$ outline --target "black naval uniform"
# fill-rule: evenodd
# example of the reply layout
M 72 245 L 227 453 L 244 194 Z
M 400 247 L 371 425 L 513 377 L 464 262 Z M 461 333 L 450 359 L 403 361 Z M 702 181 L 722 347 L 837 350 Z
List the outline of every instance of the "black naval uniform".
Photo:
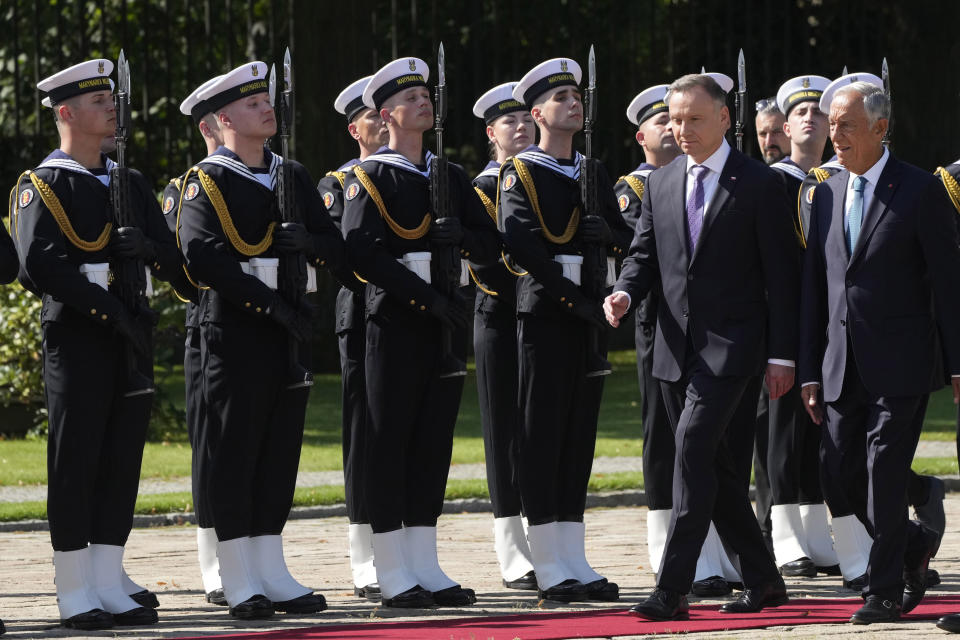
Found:
M 199 314 L 207 429 L 206 442 L 200 443 L 211 462 L 206 489 L 218 540 L 225 541 L 247 536 L 280 535 L 293 501 L 309 387 L 289 389 L 288 328 L 307 324 L 266 283 L 242 270 L 241 263 L 253 257 L 276 257 L 271 237 L 276 217 L 273 179 L 281 158 L 264 150 L 268 170 L 248 169 L 231 150 L 221 147 L 187 174 L 180 207 L 177 235 L 191 279 L 201 287 Z M 343 240 L 325 212 L 310 175 L 301 164 L 287 160 L 294 174 L 295 201 L 315 247 L 306 257 L 311 265 L 336 268 L 344 262 Z M 301 363 L 306 366 L 307 349 L 300 348 Z
M 199 319 L 199 291 L 181 268 L 175 279 L 171 282 L 178 297 L 186 302 L 185 320 L 184 368 L 186 415 L 188 438 L 191 448 L 191 487 L 195 514 L 199 528 L 213 528 L 213 520 L 206 490 L 202 490 L 204 478 L 209 470 L 210 460 L 204 453 L 202 443 L 207 442 L 203 388 L 200 326 Z M 175 235 L 177 231 L 177 215 L 183 181 L 183 175 L 169 182 L 162 193 L 162 209 L 169 229 Z
M 960 217 L 960 159 L 956 162 L 937 169 L 936 173 L 945 187 L 950 200 Z M 957 442 L 958 458 L 960 458 L 960 409 L 958 409 L 957 430 Z M 958 218 L 958 226 L 960 226 L 960 218 Z
M 636 314 L 635 339 L 639 382 L 642 395 L 643 463 L 644 486 L 649 510 L 663 510 L 672 508 L 673 463 L 675 452 L 674 436 L 663 401 L 659 382 L 652 374 L 653 348 L 659 298 L 658 284 L 638 306 Z M 640 218 L 642 199 L 647 177 L 657 167 L 645 162 L 628 175 L 619 179 L 614 188 L 621 214 L 631 229 L 635 229 Z
M 342 454 L 344 477 L 345 499 L 349 522 L 353 524 L 369 524 L 369 518 L 363 491 L 363 457 L 365 446 L 365 425 L 367 409 L 364 366 L 365 348 L 364 315 L 364 284 L 354 276 L 339 290 L 336 300 L 336 313 L 335 330 L 338 340 L 341 369 L 342 415 Z M 342 231 L 344 206 L 343 187 L 345 181 L 359 160 L 352 160 L 335 171 L 330 172 L 320 180 L 317 187 L 326 208 L 335 225 Z
M 487 482 L 495 519 L 521 515 L 521 502 L 516 469 L 517 459 L 517 442 L 520 426 L 517 398 L 518 376 L 516 300 L 516 276 L 502 258 L 493 265 L 471 267 L 477 284 L 474 325 L 474 348 L 482 429 L 483 433 Z M 473 180 L 473 184 L 491 220 L 496 221 L 497 189 L 500 165 L 492 160 Z
M 582 522 L 592 464 L 604 377 L 586 378 L 588 318 L 592 321 L 600 315 L 600 301 L 587 298 L 578 286 L 562 275 L 561 265 L 553 260 L 557 254 L 582 254 L 584 248 L 572 219 L 582 207 L 578 180 L 581 154 L 576 153 L 573 160 L 556 160 L 535 147 L 530 147 L 501 168 L 498 213 L 510 257 L 530 274 L 517 280 L 517 296 L 521 430 L 519 446 L 519 481 L 524 510 L 531 526 L 560 521 Z M 601 215 L 611 233 L 607 250 L 609 256 L 622 257 L 630 243 L 631 231 L 619 213 L 610 177 L 601 169 L 598 174 Z M 516 167 L 522 166 L 527 185 Z
M 45 391 L 49 422 L 48 463 L 48 517 L 53 548 L 57 551 L 76 551 L 90 544 L 125 545 L 132 524 L 144 443 L 153 397 L 149 394 L 125 397 L 128 387 L 125 343 L 117 334 L 139 324 L 142 336 L 152 328 L 153 318 L 144 299 L 136 316 L 127 311 L 112 286 L 106 291 L 79 271 L 82 264 L 111 262 L 110 227 L 112 220 L 107 175 L 114 162 L 102 155 L 105 169 L 87 170 L 59 149 L 50 154 L 38 168 L 21 176 L 14 195 L 12 221 L 21 264 L 19 279 L 26 289 L 42 298 L 43 360 Z M 141 173 L 130 171 L 130 210 L 142 234 L 151 241 L 155 255 L 149 266 L 155 277 L 170 281 L 179 267 L 176 245 L 165 226 L 154 193 Z
M 0 284 L 5 284 L 13 281 L 17 275 L 19 264 L 15 246 L 5 226 L 0 221 Z
M 373 534 L 392 532 L 406 526 L 435 526 L 441 512 L 452 449 L 453 432 L 463 387 L 463 377 L 440 378 L 441 325 L 434 313 L 442 314 L 445 306 L 466 303 L 442 296 L 437 289 L 397 262 L 404 254 L 431 250 L 427 232 L 431 219 L 429 168 L 432 154 L 427 151 L 424 164 L 416 165 L 384 146 L 354 168 L 353 175 L 345 181 L 343 226 L 350 262 L 367 282 L 365 303 L 366 333 L 366 397 L 368 404 L 365 495 Z M 460 255 L 483 264 L 494 260 L 500 249 L 495 227 L 483 209 L 462 169 L 450 164 L 449 180 L 451 216 L 459 217 L 463 231 Z M 456 331 L 454 350 L 466 355 L 466 332 Z M 432 268 L 431 281 L 438 282 L 437 270 Z

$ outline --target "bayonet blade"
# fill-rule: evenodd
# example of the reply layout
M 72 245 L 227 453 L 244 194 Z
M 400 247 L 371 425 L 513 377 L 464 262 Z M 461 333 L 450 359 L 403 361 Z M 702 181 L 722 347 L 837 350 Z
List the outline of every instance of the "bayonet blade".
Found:
M 591 43 L 588 59 L 588 89 L 596 89 L 596 62 L 594 46 Z
M 742 48 L 739 51 L 737 67 L 738 69 L 738 91 L 742 93 L 746 91 L 746 85 L 745 62 L 744 54 Z
M 890 83 L 889 72 L 887 60 L 884 56 L 882 63 L 882 80 L 884 91 L 888 96 L 891 94 L 890 87 Z
M 843 76 L 849 75 L 848 70 L 848 68 L 845 64 L 844 66 L 841 74 L 841 78 Z
M 285 51 L 283 63 L 284 89 L 286 91 L 290 91 L 293 89 L 292 68 L 292 60 L 289 47 L 287 47 Z
M 442 87 L 445 86 L 445 56 L 443 43 L 441 42 L 439 46 L 438 57 L 438 86 Z
M 129 93 L 128 82 L 129 84 L 128 68 L 126 62 L 126 58 L 123 49 L 120 50 L 117 62 L 117 93 Z
M 705 66 L 702 65 L 700 74 L 703 75 L 707 74 L 706 73 Z
M 270 103 L 272 107 L 275 107 L 276 85 L 276 73 L 275 64 L 271 65 L 271 69 L 269 77 L 268 91 Z

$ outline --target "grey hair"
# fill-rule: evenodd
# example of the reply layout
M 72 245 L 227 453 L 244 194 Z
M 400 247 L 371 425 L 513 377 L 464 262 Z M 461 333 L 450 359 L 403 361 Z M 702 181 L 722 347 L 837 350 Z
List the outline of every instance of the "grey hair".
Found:
M 673 93 L 685 93 L 697 87 L 702 88 L 715 102 L 719 107 L 726 106 L 726 94 L 714 79 L 708 75 L 700 74 L 688 74 L 677 79 L 670 84 L 664 99 L 665 103 L 669 103 Z
M 783 114 L 779 107 L 775 98 L 768 98 L 765 103 L 762 109 L 760 109 L 757 113 L 758 116 L 762 115 L 766 116 L 773 115 L 783 115 Z
M 882 88 L 864 81 L 858 81 L 842 87 L 834 93 L 834 99 L 842 94 L 849 93 L 856 93 L 861 96 L 870 127 L 880 119 L 889 119 L 891 112 L 891 101 Z

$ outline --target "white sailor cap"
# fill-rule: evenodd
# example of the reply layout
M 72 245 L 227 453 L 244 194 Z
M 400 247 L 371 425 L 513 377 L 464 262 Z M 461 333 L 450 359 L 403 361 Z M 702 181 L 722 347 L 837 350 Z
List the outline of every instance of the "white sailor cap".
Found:
M 527 106 L 513 97 L 513 92 L 518 82 L 507 82 L 494 87 L 482 95 L 476 102 L 473 108 L 473 113 L 476 117 L 481 118 L 489 125 L 498 118 L 509 113 L 527 110 Z
M 413 57 L 405 57 L 393 61 L 385 65 L 373 75 L 363 92 L 362 97 L 363 104 L 370 108 L 380 109 L 384 101 L 391 96 L 410 87 L 425 86 L 429 76 L 429 67 L 424 60 Z
M 50 107 L 68 98 L 85 93 L 99 91 L 112 90 L 114 85 L 109 76 L 115 66 L 109 59 L 93 59 L 72 66 L 48 77 L 39 82 L 36 87 L 48 95 L 41 100 L 43 106 Z
M 717 72 L 704 72 L 700 74 L 711 77 L 720 87 L 724 93 L 728 93 L 733 89 L 734 83 L 732 78 L 725 74 Z
M 335 110 L 340 113 L 345 115 L 348 123 L 352 122 L 355 116 L 368 108 L 363 102 L 363 92 L 369 83 L 373 76 L 367 76 L 353 82 L 339 93 L 335 100 L 334 105 Z
M 526 73 L 513 90 L 513 96 L 517 101 L 533 106 L 534 100 L 547 91 L 559 86 L 579 86 L 582 76 L 581 67 L 577 62 L 569 58 L 554 58 L 539 64 Z
M 665 100 L 668 85 L 660 84 L 646 89 L 633 98 L 626 111 L 627 119 L 632 123 L 639 126 L 648 119 L 660 113 L 668 111 L 668 107 Z
M 790 110 L 800 102 L 809 101 L 819 102 L 824 90 L 831 83 L 828 78 L 816 75 L 795 77 L 783 83 L 778 90 L 776 97 L 777 104 L 781 112 L 785 115 L 789 115 Z
M 261 92 L 265 93 L 269 91 L 268 84 L 268 69 L 266 63 L 260 61 L 246 62 L 229 72 L 218 77 L 207 87 L 198 93 L 198 99 L 207 102 L 208 112 L 214 112 L 235 101 Z
M 873 74 L 864 72 L 857 72 L 848 74 L 834 80 L 825 88 L 819 102 L 820 110 L 826 113 L 829 112 L 830 104 L 836 91 L 845 86 L 857 82 L 863 82 L 874 85 L 882 89 L 883 85 L 882 79 Z
M 196 124 L 200 123 L 201 119 L 212 111 L 209 107 L 207 102 L 200 99 L 200 93 L 211 87 L 224 76 L 217 76 L 206 81 L 198 87 L 180 104 L 179 109 L 182 114 L 191 116 Z

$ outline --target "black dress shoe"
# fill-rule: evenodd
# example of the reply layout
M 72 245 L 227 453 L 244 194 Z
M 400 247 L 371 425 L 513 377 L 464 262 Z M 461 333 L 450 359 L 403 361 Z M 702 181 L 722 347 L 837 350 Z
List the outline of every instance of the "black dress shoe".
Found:
M 859 593 L 863 591 L 867 584 L 867 574 L 863 574 L 851 580 L 843 580 L 843 587 L 845 588 Z
M 132 626 L 156 624 L 158 621 L 158 614 L 154 609 L 141 606 L 125 612 L 113 614 L 114 624 L 117 626 Z
M 434 607 L 436 604 L 432 593 L 417 585 L 391 598 L 382 597 L 382 605 L 386 607 L 397 608 L 425 608 Z
M 208 603 L 221 606 L 227 606 L 228 604 L 222 588 L 219 588 L 205 594 L 205 598 Z
M 257 594 L 245 601 L 235 606 L 230 608 L 229 612 L 231 616 L 243 619 L 253 619 L 268 618 L 274 615 L 274 607 L 272 602 L 264 595 Z
M 822 566 L 816 566 L 817 573 L 829 576 L 838 576 L 842 575 L 839 565 L 835 564 L 836 565 Z
M 538 597 L 542 600 L 565 603 L 577 601 L 582 601 L 586 599 L 586 585 L 574 579 L 568 579 L 545 590 L 538 589 Z
M 114 619 L 113 615 L 101 609 L 97 608 L 83 613 L 77 614 L 69 618 L 62 621 L 62 625 L 67 628 L 86 630 L 94 630 L 109 629 L 114 626 Z
M 273 601 L 273 607 L 276 611 L 280 611 L 288 613 L 301 614 L 314 613 L 325 610 L 328 607 L 324 596 L 320 594 L 309 593 L 287 601 Z
M 940 618 L 935 625 L 941 629 L 953 633 L 960 633 L 960 614 L 950 614 Z
M 928 586 L 927 577 L 929 562 L 939 544 L 939 535 L 930 528 L 924 527 L 924 531 L 926 547 L 920 553 L 913 553 L 911 558 L 905 561 L 903 572 L 904 586 L 902 608 L 902 613 L 909 613 L 921 602 Z
M 535 572 L 531 570 L 519 578 L 511 581 L 503 580 L 503 586 L 506 588 L 521 590 L 537 590 L 537 585 Z
M 850 622 L 854 624 L 867 624 L 889 622 L 894 622 L 900 619 L 901 608 L 896 602 L 882 598 L 881 596 L 871 594 L 866 597 L 865 604 L 851 616 Z
M 602 579 L 591 582 L 585 584 L 587 600 L 611 602 L 619 600 L 619 588 L 617 584 L 610 582 L 605 578 L 600 578 Z
M 451 587 L 437 591 L 432 592 L 434 601 L 438 606 L 465 606 L 474 604 L 476 600 L 474 589 L 464 588 L 459 585 L 456 585 Z
M 377 601 L 381 599 L 381 592 L 378 584 L 374 583 L 363 587 L 354 587 L 354 595 L 363 598 L 374 601 Z
M 721 606 L 719 611 L 723 613 L 751 613 L 758 612 L 767 607 L 774 607 L 786 604 L 789 600 L 783 580 L 745 589 L 735 601 L 727 603 Z
M 6 630 L 4 624 L 2 620 L 0 620 L 0 635 L 4 634 Z
M 691 593 L 699 597 L 718 597 L 727 595 L 732 592 L 732 587 L 726 580 L 719 576 L 712 576 L 701 580 L 693 582 L 691 586 Z
M 159 602 L 156 595 L 148 590 L 145 589 L 128 596 L 132 599 L 140 606 L 154 609 L 159 607 Z
M 938 571 L 934 569 L 928 569 L 926 576 L 926 583 L 928 588 L 934 586 L 941 585 L 941 580 L 940 575 Z
M 933 555 L 937 554 L 945 528 L 945 516 L 944 507 L 945 485 L 942 479 L 932 476 L 928 476 L 929 490 L 927 501 L 922 505 L 914 505 L 916 519 L 922 524 L 937 534 L 937 539 L 933 546 Z
M 657 587 L 646 600 L 630 608 L 628 612 L 639 617 L 656 621 L 688 619 L 689 605 L 685 595 Z
M 780 574 L 785 577 L 815 577 L 817 574 L 817 568 L 813 561 L 809 558 L 804 556 L 796 560 L 786 563 L 779 567 Z

